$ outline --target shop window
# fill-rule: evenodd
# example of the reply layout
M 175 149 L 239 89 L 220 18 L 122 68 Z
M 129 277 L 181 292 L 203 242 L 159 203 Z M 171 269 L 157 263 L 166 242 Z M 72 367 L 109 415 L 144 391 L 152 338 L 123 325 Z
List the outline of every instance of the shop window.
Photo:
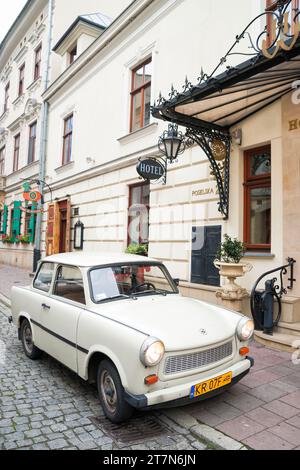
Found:
M 4 175 L 5 165 L 5 146 L 0 149 L 0 176 L 2 176 Z
M 42 45 L 41 45 L 36 49 L 35 53 L 35 57 L 34 74 L 34 80 L 36 80 L 40 78 L 41 74 L 41 70 L 42 52 Z
M 132 132 L 142 128 L 150 124 L 151 92 L 152 66 L 152 59 L 150 59 L 137 67 L 132 72 L 131 99 L 131 113 L 130 132 Z
M 24 64 L 20 67 L 19 72 L 19 78 L 18 91 L 18 95 L 19 97 L 23 95 L 24 93 L 24 88 L 25 70 L 25 64 Z
M 67 164 L 71 162 L 72 156 L 72 150 L 73 128 L 73 115 L 69 115 L 64 121 L 64 125 L 63 146 L 63 162 L 62 160 L 63 165 Z
M 19 167 L 19 163 L 20 145 L 20 134 L 19 134 L 15 136 L 14 141 L 14 149 L 13 168 L 13 172 L 18 171 Z
M 29 138 L 28 157 L 28 164 L 30 164 L 34 162 L 35 161 L 36 143 L 36 139 L 37 123 L 35 122 L 29 126 Z
M 250 150 L 245 152 L 245 158 L 244 165 L 245 169 L 244 194 L 244 240 L 247 250 L 271 252 L 271 146 L 265 146 L 260 148 Z
M 130 187 L 129 206 L 129 216 L 128 239 L 128 244 L 149 244 L 149 217 L 150 195 L 150 183 L 143 183 L 138 185 L 132 186 Z
M 192 250 L 191 273 L 191 283 L 215 286 L 220 286 L 220 279 L 219 272 L 214 265 L 214 261 L 217 257 L 217 253 L 221 240 L 222 226 L 204 226 L 202 227 L 193 227 L 192 232 Z

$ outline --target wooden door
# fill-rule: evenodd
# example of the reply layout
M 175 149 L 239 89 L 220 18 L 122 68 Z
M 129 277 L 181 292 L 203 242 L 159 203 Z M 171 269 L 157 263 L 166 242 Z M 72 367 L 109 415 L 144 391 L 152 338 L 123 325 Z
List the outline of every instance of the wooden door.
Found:
M 60 224 L 60 220 L 59 203 L 51 203 L 48 207 L 48 218 L 46 236 L 46 256 L 50 256 L 54 254 L 59 254 Z

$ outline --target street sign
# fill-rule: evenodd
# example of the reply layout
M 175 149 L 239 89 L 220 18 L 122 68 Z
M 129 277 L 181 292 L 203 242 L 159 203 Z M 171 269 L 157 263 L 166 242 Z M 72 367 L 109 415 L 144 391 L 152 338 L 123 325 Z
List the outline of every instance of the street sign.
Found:
M 137 171 L 138 173 L 144 180 L 149 181 L 157 181 L 164 177 L 166 171 L 164 165 L 158 160 L 154 158 L 146 158 L 148 159 L 141 160 L 137 166 Z

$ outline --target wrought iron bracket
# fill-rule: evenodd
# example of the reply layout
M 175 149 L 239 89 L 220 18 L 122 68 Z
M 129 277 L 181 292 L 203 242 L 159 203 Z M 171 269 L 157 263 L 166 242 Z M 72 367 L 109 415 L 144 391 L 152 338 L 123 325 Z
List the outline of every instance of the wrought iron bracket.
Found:
M 229 216 L 229 198 L 230 176 L 230 161 L 231 139 L 230 135 L 210 129 L 202 129 L 188 128 L 186 134 L 188 142 L 187 146 L 191 146 L 195 143 L 201 148 L 206 155 L 210 163 L 211 171 L 211 175 L 215 178 L 219 197 L 219 212 L 224 216 L 224 220 L 228 220 Z M 217 144 L 220 148 L 219 153 L 216 148 Z

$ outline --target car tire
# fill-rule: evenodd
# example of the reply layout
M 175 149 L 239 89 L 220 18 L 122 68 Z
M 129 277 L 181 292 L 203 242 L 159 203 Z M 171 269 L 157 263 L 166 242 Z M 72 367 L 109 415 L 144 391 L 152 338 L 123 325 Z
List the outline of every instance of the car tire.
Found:
M 129 419 L 133 413 L 133 408 L 124 400 L 124 391 L 119 374 L 113 363 L 107 360 L 104 360 L 99 364 L 97 376 L 97 384 L 100 401 L 106 417 L 114 424 L 119 424 Z
M 32 335 L 32 330 L 30 322 L 26 319 L 24 319 L 21 324 L 20 334 L 21 340 L 23 347 L 26 356 L 32 360 L 36 360 L 40 358 L 42 354 L 42 351 L 34 345 Z

